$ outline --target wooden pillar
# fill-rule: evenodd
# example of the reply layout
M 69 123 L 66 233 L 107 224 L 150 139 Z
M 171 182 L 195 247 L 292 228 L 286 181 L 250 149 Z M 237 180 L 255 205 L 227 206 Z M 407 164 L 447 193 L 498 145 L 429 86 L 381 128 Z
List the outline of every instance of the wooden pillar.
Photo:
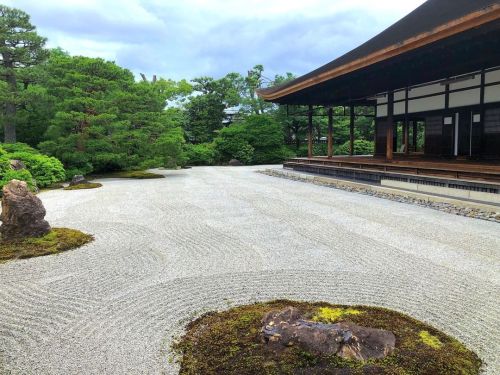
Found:
M 417 152 L 418 134 L 418 125 L 417 121 L 414 121 L 412 122 L 413 126 L 413 143 L 414 151 Z
M 387 128 L 387 141 L 386 158 L 389 162 L 393 160 L 394 144 L 394 120 L 393 116 L 394 102 L 394 94 L 391 90 L 388 94 L 388 105 Z
M 405 122 L 404 138 L 405 150 L 405 154 L 408 155 L 409 155 L 410 151 L 409 146 L 409 123 L 407 119 Z
M 333 156 L 333 109 L 331 106 L 328 110 L 328 158 L 332 158 Z
M 378 137 L 379 131 L 378 127 L 379 127 L 378 123 L 377 112 L 377 106 L 374 106 L 373 109 L 374 117 L 375 115 L 373 122 L 374 120 L 374 146 L 375 144 L 373 156 L 376 156 L 378 148 Z
M 485 149 L 484 142 L 485 144 L 485 105 L 484 107 L 485 101 L 485 88 L 486 80 L 485 71 L 484 68 L 481 72 L 481 78 L 480 101 L 480 132 L 479 130 L 480 138 L 479 142 L 480 148 L 480 155 L 477 155 L 482 157 Z M 474 126 L 474 124 L 471 125 Z
M 401 140 L 401 145 L 398 145 L 401 146 L 405 144 L 406 134 L 406 124 L 404 121 L 402 125 Z M 400 148 L 400 147 L 398 149 L 398 153 Z
M 308 158 L 312 158 L 313 156 L 313 109 L 312 105 L 309 105 L 308 118 Z
M 355 116 L 354 109 L 355 107 L 351 105 L 350 108 L 350 156 L 353 156 L 354 154 L 354 134 Z
M 409 91 L 408 87 L 406 87 L 405 92 L 405 117 L 404 128 L 405 126 L 404 134 L 404 138 L 405 150 L 405 154 L 408 155 L 410 154 L 409 139 L 409 126 L 410 126 L 408 117 L 409 107 Z

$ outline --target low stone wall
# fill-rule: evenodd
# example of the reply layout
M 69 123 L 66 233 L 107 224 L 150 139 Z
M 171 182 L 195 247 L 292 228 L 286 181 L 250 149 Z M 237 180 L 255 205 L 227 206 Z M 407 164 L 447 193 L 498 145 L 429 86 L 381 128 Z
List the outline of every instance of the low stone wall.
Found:
M 325 177 L 299 173 L 285 170 L 273 169 L 267 169 L 257 172 L 270 176 L 311 183 L 316 185 L 325 186 L 346 191 L 358 193 L 408 204 L 413 204 L 445 212 L 456 215 L 468 217 L 500 223 L 500 207 L 497 209 L 493 206 L 478 204 L 471 202 L 463 201 L 428 195 L 375 186 L 354 182 L 341 180 Z

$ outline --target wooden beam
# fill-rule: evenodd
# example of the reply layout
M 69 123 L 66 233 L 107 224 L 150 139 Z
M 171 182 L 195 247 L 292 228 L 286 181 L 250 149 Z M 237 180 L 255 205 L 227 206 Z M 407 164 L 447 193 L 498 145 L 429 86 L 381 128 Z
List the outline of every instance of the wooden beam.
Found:
M 351 105 L 350 108 L 350 156 L 353 156 L 354 154 L 354 134 L 355 116 L 355 112 L 354 114 L 355 107 Z
M 387 128 L 387 142 L 386 157 L 387 161 L 393 161 L 394 143 L 394 120 L 393 116 L 394 108 L 394 94 L 391 90 L 388 94 L 388 102 L 387 107 L 388 105 Z
M 309 104 L 308 119 L 308 157 L 311 158 L 313 157 L 313 106 Z
M 330 107 L 328 110 L 328 158 L 332 158 L 333 156 L 333 108 Z
M 273 100 L 316 85 L 326 81 L 352 72 L 391 58 L 414 50 L 480 26 L 500 18 L 500 4 L 493 4 L 490 6 L 471 13 L 435 28 L 432 30 L 410 38 L 402 42 L 393 45 L 346 64 L 294 84 L 275 91 L 269 91 L 261 90 L 257 93 L 266 100 Z

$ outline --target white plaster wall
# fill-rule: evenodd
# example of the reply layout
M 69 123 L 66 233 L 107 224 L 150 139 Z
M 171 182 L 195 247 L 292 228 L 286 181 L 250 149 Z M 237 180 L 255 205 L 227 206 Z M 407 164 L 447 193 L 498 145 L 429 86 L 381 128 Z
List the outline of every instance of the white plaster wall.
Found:
M 494 71 L 486 72 L 485 77 L 485 81 L 487 85 L 489 83 L 500 82 L 500 70 L 496 70 Z
M 452 93 L 450 93 L 449 104 L 450 108 L 465 106 L 470 105 L 476 105 L 480 104 L 480 98 L 481 92 L 480 88 L 474 89 Z
M 479 86 L 481 83 L 481 74 L 479 73 L 477 74 L 476 74 L 474 78 L 468 80 L 450 84 L 450 90 L 454 90 L 459 89 L 466 88 L 474 86 Z
M 405 102 L 394 103 L 394 114 L 397 115 L 405 114 Z
M 400 100 L 404 100 L 406 98 L 406 94 L 405 90 L 394 91 L 394 100 L 396 101 Z
M 411 100 L 409 101 L 408 112 L 413 113 L 427 111 L 443 109 L 445 108 L 445 95 L 439 95 L 431 97 Z
M 430 85 L 413 88 L 410 89 L 409 94 L 408 93 L 409 98 L 413 98 L 421 96 L 436 94 L 445 92 L 445 86 L 444 86 L 439 83 L 435 84 Z
M 377 108 L 377 117 L 386 117 L 388 114 L 388 105 L 378 105 Z
M 500 85 L 495 85 L 493 86 L 489 86 L 485 88 L 485 103 L 489 103 L 500 102 Z
M 383 104 L 388 102 L 388 99 L 386 94 L 385 96 L 377 97 L 377 104 Z M 383 95 L 385 94 L 381 94 L 379 95 Z

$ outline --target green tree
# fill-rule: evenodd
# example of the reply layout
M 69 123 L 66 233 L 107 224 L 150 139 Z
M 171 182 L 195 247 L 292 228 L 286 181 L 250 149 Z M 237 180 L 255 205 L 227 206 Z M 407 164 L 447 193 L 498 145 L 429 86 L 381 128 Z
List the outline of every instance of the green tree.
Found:
M 250 115 L 239 122 L 221 130 L 218 136 L 215 140 L 215 149 L 218 154 L 220 162 L 227 162 L 233 158 L 238 159 L 247 164 L 251 163 L 260 164 L 282 162 L 285 157 L 287 157 L 287 152 L 283 144 L 283 134 L 281 125 L 275 121 L 271 115 Z
M 36 32 L 36 28 L 31 24 L 29 15 L 18 9 L 0 5 L 0 75 L 7 84 L 3 91 L 4 111 L 4 132 L 5 142 L 10 143 L 16 142 L 16 119 L 17 109 L 20 100 L 19 95 L 20 89 L 18 79 L 22 71 L 30 67 L 38 64 L 45 60 L 49 53 L 44 48 L 46 39 L 40 36 Z
M 202 143 L 211 142 L 215 137 L 217 132 L 224 127 L 225 111 L 226 108 L 237 106 L 240 101 L 239 88 L 239 74 L 231 73 L 218 80 L 208 77 L 201 77 L 193 80 L 193 90 L 196 94 L 192 96 L 186 106 L 186 118 L 184 127 L 187 139 L 193 143 Z
M 56 97 L 55 112 L 44 137 L 45 141 L 39 144 L 41 150 L 60 159 L 65 165 L 69 177 L 75 174 L 86 174 L 93 171 L 100 172 L 161 166 L 171 166 L 183 163 L 182 151 L 183 136 L 180 128 L 181 116 L 178 109 L 165 110 L 166 103 L 170 100 L 176 100 L 191 91 L 185 81 L 180 83 L 162 79 L 152 82 L 136 82 L 131 72 L 105 60 L 85 57 L 72 57 L 60 51 L 53 51 L 48 62 L 44 67 L 47 79 L 43 84 L 50 96 Z

